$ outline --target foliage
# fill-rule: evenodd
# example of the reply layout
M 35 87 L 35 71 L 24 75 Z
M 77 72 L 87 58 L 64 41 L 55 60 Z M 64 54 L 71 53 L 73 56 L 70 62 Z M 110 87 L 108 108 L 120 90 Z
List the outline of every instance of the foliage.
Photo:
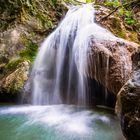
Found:
M 106 0 L 105 5 L 113 8 L 118 7 L 116 6 L 120 5 L 120 2 L 117 0 Z
M 53 27 L 55 22 L 59 19 L 56 18 L 60 18 L 63 7 L 61 1 L 62 0 L 43 0 L 45 1 L 39 0 L 1 0 L 0 5 L 0 30 L 5 30 L 13 25 L 14 25 L 17 23 L 23 23 L 35 17 L 36 21 L 40 27 L 48 29 Z
M 86 0 L 86 3 L 91 3 L 93 1 L 91 0 Z
M 140 11 L 139 6 L 140 8 L 140 1 L 138 0 L 95 0 L 96 3 L 100 5 L 100 4 L 103 5 L 104 5 L 112 10 L 111 14 L 112 13 L 117 12 L 120 17 L 121 17 L 125 24 L 129 25 L 129 27 L 140 34 L 140 27 L 139 16 L 138 18 L 137 13 L 139 13 Z
M 123 7 L 121 7 L 120 9 L 119 7 L 118 14 L 119 15 L 124 18 L 124 21 L 128 24 L 134 24 L 136 22 L 133 17 L 132 12 L 127 10 Z

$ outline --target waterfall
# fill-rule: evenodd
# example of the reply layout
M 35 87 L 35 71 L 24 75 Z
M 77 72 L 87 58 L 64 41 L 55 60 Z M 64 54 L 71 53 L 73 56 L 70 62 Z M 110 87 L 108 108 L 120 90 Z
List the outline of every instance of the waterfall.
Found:
M 110 33 L 110 32 L 96 24 L 94 20 L 95 16 L 95 11 L 92 4 L 86 4 L 84 5 L 71 7 L 62 21 L 54 31 L 46 38 L 41 47 L 36 58 L 32 71 L 32 80 L 33 78 L 32 87 L 33 87 L 32 92 L 32 103 L 37 105 L 48 104 L 60 104 L 65 103 L 70 104 L 72 103 L 86 105 L 86 86 L 87 82 L 86 75 L 89 75 L 86 73 L 87 69 L 87 63 L 89 48 L 92 42 L 92 38 L 98 40 L 102 39 L 103 40 L 116 40 L 117 38 Z M 105 63 L 108 65 L 108 62 Z

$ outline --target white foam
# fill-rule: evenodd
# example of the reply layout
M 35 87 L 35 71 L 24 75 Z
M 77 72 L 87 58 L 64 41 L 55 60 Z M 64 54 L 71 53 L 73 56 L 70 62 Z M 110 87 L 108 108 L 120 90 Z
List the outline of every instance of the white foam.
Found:
M 99 119 L 99 116 L 94 114 L 93 115 L 91 111 L 79 111 L 72 107 L 74 106 L 57 105 L 55 106 L 27 106 L 21 107 L 23 106 L 15 107 L 11 107 L 0 109 L 0 115 L 3 114 L 9 114 L 13 115 L 18 114 L 22 114 L 26 116 L 28 121 L 24 124 L 27 125 L 36 124 L 38 123 L 44 126 L 45 127 L 53 127 L 58 130 L 63 131 L 66 133 L 71 133 L 83 135 L 88 134 L 94 134 L 94 131 L 92 127 L 91 128 L 92 121 Z M 105 121 L 105 118 L 104 119 Z

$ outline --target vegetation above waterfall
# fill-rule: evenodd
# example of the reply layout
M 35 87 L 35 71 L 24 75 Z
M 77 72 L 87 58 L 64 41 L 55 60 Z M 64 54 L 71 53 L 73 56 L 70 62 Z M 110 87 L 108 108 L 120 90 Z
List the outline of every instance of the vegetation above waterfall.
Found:
M 48 0 L 44 1 L 38 0 L 2 0 L 0 4 L 0 11 L 1 19 L 0 17 L 1 26 L 1 30 L 5 31 L 6 30 L 12 26 L 13 26 L 16 24 L 24 23 L 29 24 L 30 24 L 31 21 L 37 22 L 37 25 L 35 26 L 39 27 L 35 30 L 39 29 L 43 29 L 42 28 L 47 30 L 48 29 L 53 28 L 54 25 L 57 21 L 62 15 L 63 14 L 62 9 L 62 5 L 61 1 L 57 0 Z
M 136 31 L 140 36 L 140 1 L 138 0 L 111 0 L 113 1 L 109 0 L 105 0 L 99 1 L 101 0 L 96 0 L 97 5 L 98 4 L 102 4 L 109 8 L 110 10 L 111 8 L 111 11 L 107 16 L 102 18 L 102 20 L 106 20 L 106 18 L 108 18 L 112 14 L 116 12 L 117 15 L 122 19 L 125 24 L 125 26 L 128 26 L 126 27 L 131 29 L 129 30 L 133 30 Z

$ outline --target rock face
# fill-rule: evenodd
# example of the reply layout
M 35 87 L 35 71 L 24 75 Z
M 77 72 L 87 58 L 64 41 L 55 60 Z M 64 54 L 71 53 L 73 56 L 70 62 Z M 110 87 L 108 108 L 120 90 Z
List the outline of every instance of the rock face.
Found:
M 118 94 L 118 98 L 116 106 L 116 111 L 120 119 L 121 123 L 122 130 L 124 134 L 124 135 L 127 139 L 128 140 L 139 140 L 140 138 L 140 66 L 138 66 L 133 73 L 131 78 L 128 81 L 122 88 Z
M 28 77 L 27 72 L 29 70 L 29 66 L 32 66 L 28 64 L 26 63 L 32 63 L 33 60 L 36 55 L 38 47 L 43 40 L 57 24 L 60 19 L 63 15 L 67 9 L 63 2 L 58 0 L 54 1 L 52 0 L 44 1 L 38 0 L 36 1 L 32 0 L 24 3 L 23 1 L 18 0 L 14 0 L 11 2 L 7 0 L 1 2 L 2 7 L 1 8 L 0 17 L 1 15 L 0 22 L 1 23 L 0 30 L 0 99 L 2 99 L 5 92 L 5 94 L 14 95 L 12 94 L 19 93 L 19 92 L 23 86 L 24 82 L 26 81 Z
M 137 44 L 123 40 L 107 41 L 109 40 L 103 41 L 105 40 L 99 40 L 93 39 L 92 44 L 90 47 L 90 49 L 88 51 L 88 58 L 87 63 L 88 61 L 88 67 L 87 74 L 90 78 L 94 79 L 107 88 L 112 92 L 116 94 L 118 93 L 118 92 L 125 83 L 129 78 L 132 71 L 132 64 L 131 55 L 137 50 L 138 46 L 138 44 Z
M 13 94 L 13 95 L 19 92 L 22 88 L 25 82 L 28 78 L 28 74 L 30 66 L 30 63 L 27 61 L 20 63 L 17 68 L 16 70 L 11 73 L 6 77 L 3 78 L 0 82 L 0 95 L 2 98 L 0 100 L 1 102 L 5 100 L 6 100 L 7 93 L 8 94 Z
M 16 28 L 8 29 L 8 30 L 4 32 L 0 32 L 0 58 L 2 61 L 2 58 L 8 61 L 13 57 L 15 57 L 19 54 L 19 50 L 20 52 L 21 48 L 24 48 L 25 46 L 20 37 L 21 37 L 21 35 L 25 33 L 26 34 L 28 34 L 27 29 L 23 26 L 19 25 L 21 26 L 14 27 Z M 6 63 L 3 61 L 1 62 L 0 63 Z

